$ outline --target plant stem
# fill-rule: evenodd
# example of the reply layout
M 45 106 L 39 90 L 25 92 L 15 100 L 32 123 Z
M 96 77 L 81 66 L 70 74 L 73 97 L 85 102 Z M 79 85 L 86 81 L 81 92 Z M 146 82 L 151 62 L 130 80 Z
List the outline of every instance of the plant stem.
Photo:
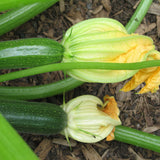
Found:
M 64 92 L 66 92 L 75 88 L 83 84 L 83 82 L 72 78 L 66 78 L 68 79 L 60 80 L 60 81 L 49 84 L 37 86 L 23 87 L 16 87 L 4 86 L 0 86 L 0 97 L 15 99 L 29 100 L 33 99 L 37 99 L 49 97 L 60 94 Z
M 153 135 L 148 133 L 144 132 L 138 130 L 123 126 L 116 126 L 115 133 L 114 131 L 115 136 L 115 140 L 130 144 L 140 147 L 144 148 L 160 153 L 160 136 Z
M 47 2 L 47 0 L 24 0 L 26 1 L 18 0 L 1 0 L 0 3 L 0 11 L 5 11 L 6 10 L 15 8 L 30 4 L 32 4 L 38 2 Z
M 115 70 L 136 70 L 145 68 L 152 67 L 160 66 L 160 60 L 150 60 L 152 61 L 147 61 L 132 63 L 111 63 L 93 62 L 77 62 L 79 63 L 74 62 L 60 63 L 52 64 L 41 66 L 36 67 L 27 69 L 14 72 L 13 72 L 6 74 L 0 76 L 0 82 L 6 81 L 29 76 L 43 73 L 48 72 L 63 70 L 64 71 L 74 69 L 98 69 Z
M 37 157 L 33 152 L 27 145 L 14 129 L 11 126 L 0 113 L 0 159 L 3 160 L 37 160 L 39 159 Z
M 149 8 L 152 3 L 153 0 L 141 0 L 140 5 L 139 3 L 138 7 L 132 16 L 129 22 L 127 23 L 126 28 L 126 29 L 128 33 L 132 33 L 135 32 L 138 27 L 146 14 Z
M 17 8 L 7 12 L 1 15 L 0 16 L 0 35 L 2 35 L 19 26 L 22 24 L 23 24 L 35 16 L 44 11 L 51 6 L 57 2 L 59 0 L 50 0 L 46 2 L 38 2 L 33 4 L 29 4 L 29 5 Z

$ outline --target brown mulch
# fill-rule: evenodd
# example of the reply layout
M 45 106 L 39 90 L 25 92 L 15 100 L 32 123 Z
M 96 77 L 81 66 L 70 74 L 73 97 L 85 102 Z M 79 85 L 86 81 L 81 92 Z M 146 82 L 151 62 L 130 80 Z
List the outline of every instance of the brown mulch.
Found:
M 108 17 L 113 18 L 119 21 L 125 26 L 136 9 L 139 0 L 130 0 L 81 0 L 83 1 L 76 0 L 61 0 L 61 1 L 44 12 L 18 28 L 8 33 L 1 37 L 1 40 L 6 40 L 37 37 L 45 37 L 60 41 L 62 38 L 64 32 L 72 25 L 83 20 L 96 17 Z M 64 137 L 60 135 L 52 136 L 46 136 L 22 134 L 24 139 L 35 152 L 41 160 L 118 160 L 160 160 L 160 154 L 158 153 L 130 145 L 115 141 L 109 142 L 103 141 L 93 144 L 84 144 L 71 140 L 72 150 L 68 145 Z M 87 94 L 95 95 L 101 98 L 107 94 L 115 96 L 116 99 L 121 112 L 120 117 L 122 121 L 123 125 L 155 134 L 160 136 L 160 90 L 153 94 L 149 93 L 141 95 L 135 94 L 144 84 L 141 85 L 133 91 L 127 93 L 119 92 L 119 90 L 127 80 L 122 83 L 106 84 L 86 83 L 79 87 L 66 93 L 66 102 L 71 99 L 77 96 Z M 156 46 L 156 49 L 160 51 L 160 1 L 155 0 L 140 26 L 139 27 L 136 32 L 142 34 L 152 37 Z M 55 72 L 29 77 L 7 82 L 2 84 L 3 85 L 21 86 L 28 85 L 35 85 L 44 84 L 59 80 L 63 78 L 62 72 Z M 46 101 L 52 103 L 62 104 L 63 100 L 62 94 L 57 96 L 51 97 L 37 101 Z

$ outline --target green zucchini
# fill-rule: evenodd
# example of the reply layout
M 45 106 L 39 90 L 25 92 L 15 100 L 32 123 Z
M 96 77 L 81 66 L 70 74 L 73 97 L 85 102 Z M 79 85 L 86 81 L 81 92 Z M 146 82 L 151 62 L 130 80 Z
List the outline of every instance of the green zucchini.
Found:
M 18 40 L 4 41 L 0 42 L 0 69 L 6 69 L 23 68 L 39 66 L 54 63 L 59 62 L 62 60 L 64 49 L 62 45 L 56 41 L 51 39 L 45 38 L 31 38 L 29 39 L 22 39 Z
M 8 1 L 4 0 L 1 0 L 0 3 L 0 11 L 4 11 L 19 7 L 25 6 L 31 4 L 38 3 L 36 2 L 41 2 L 42 3 L 47 1 L 45 0 L 24 0 L 26 1 L 18 0 L 6 0 Z
M 26 86 L 22 87 L 18 86 L 15 87 L 11 86 L 0 86 L 0 97 L 3 98 L 1 97 L 12 99 L 17 99 L 26 100 L 37 99 L 49 97 L 56 95 L 61 94 L 64 92 L 70 91 L 71 90 L 83 84 L 84 82 L 74 79 L 70 77 L 53 83 L 43 85 L 35 86 Z
M 55 4 L 55 3 L 60 0 L 46 0 L 46 2 L 39 2 L 27 5 L 10 10 L 9 11 L 5 13 L 0 15 L 0 35 L 2 35 L 21 25 L 28 21 L 32 18 L 44 11 L 48 8 Z
M 67 124 L 67 115 L 63 109 L 57 105 L 48 103 L 32 102 L 17 100 L 0 99 L 0 112 L 10 123 L 15 129 L 22 133 L 28 133 L 46 135 L 50 135 L 59 133 L 64 130 Z

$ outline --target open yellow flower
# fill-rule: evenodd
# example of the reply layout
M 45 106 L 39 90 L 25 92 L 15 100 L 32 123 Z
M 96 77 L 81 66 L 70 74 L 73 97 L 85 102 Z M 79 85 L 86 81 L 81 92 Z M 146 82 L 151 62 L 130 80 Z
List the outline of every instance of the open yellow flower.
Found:
M 131 63 L 145 61 L 152 59 L 159 59 L 159 52 L 155 51 L 155 47 L 151 38 L 144 36 L 136 34 L 128 34 L 125 28 L 122 24 L 115 20 L 108 18 L 96 18 L 83 21 L 69 28 L 63 38 L 62 43 L 65 49 L 63 63 L 68 62 L 99 62 L 122 63 Z M 152 92 L 158 88 L 159 74 L 159 69 L 155 68 L 154 69 L 134 70 L 111 70 L 89 69 L 76 69 L 68 70 L 67 73 L 74 78 L 79 80 L 88 82 L 109 83 L 113 83 L 122 81 L 127 79 L 135 75 L 132 81 L 127 86 L 123 88 L 123 91 L 127 91 L 131 89 L 135 86 L 145 81 L 146 83 L 146 89 L 145 89 L 139 93 L 143 93 L 148 91 Z M 153 72 L 150 70 L 155 70 L 152 76 Z M 136 83 L 133 86 L 133 81 Z

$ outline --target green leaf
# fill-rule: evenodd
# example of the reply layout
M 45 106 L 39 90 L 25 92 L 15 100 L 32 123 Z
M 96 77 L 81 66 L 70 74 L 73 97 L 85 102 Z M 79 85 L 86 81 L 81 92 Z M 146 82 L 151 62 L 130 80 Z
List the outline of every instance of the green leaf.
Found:
M 25 142 L 20 136 L 12 127 L 0 113 L 0 159 L 3 160 L 38 160 L 38 158 L 28 146 Z

